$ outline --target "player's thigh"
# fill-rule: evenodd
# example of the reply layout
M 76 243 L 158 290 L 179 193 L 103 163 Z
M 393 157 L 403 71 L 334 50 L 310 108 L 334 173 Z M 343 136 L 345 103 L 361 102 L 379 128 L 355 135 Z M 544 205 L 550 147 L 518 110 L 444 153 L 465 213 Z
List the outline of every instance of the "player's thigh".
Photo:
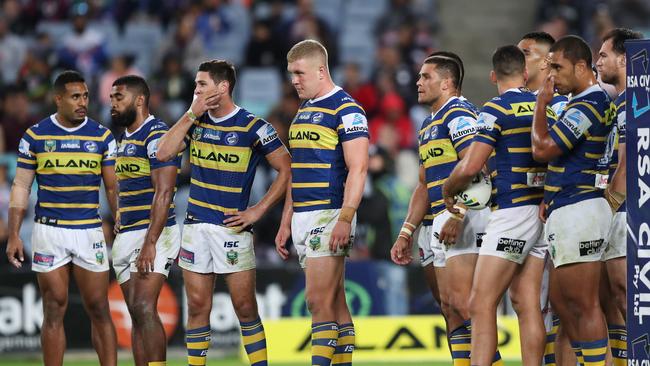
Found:
M 326 301 L 334 301 L 343 276 L 344 264 L 344 257 L 340 256 L 325 256 L 323 257 L 307 257 L 305 270 L 306 280 L 306 296 L 311 300 L 319 299 Z M 334 286 L 331 284 L 338 284 Z
M 545 265 L 545 260 L 541 258 L 532 255 L 528 255 L 525 261 L 516 271 L 510 286 L 510 296 L 513 302 L 524 305 L 534 306 L 538 307 L 540 300 L 543 274 Z
M 627 285 L 627 264 L 626 257 L 619 257 L 617 258 L 608 260 L 605 264 L 609 281 L 610 287 L 615 291 L 619 290 L 625 292 Z
M 232 301 L 234 305 L 245 303 L 255 303 L 256 273 L 256 269 L 250 269 L 248 270 L 231 273 L 225 275 L 226 283 L 231 296 Z
M 472 300 L 474 305 L 480 303 L 495 307 L 510 284 L 513 277 L 518 267 L 517 263 L 500 257 L 489 255 L 479 255 L 476 264 L 472 285 Z
M 478 258 L 478 254 L 464 254 L 460 255 L 457 255 L 447 259 L 445 269 L 446 278 L 453 279 L 453 285 L 448 286 L 447 294 L 457 294 L 461 293 L 469 296 L 474 276 L 476 263 Z
M 39 285 L 39 289 L 42 297 L 44 310 L 47 316 L 48 310 L 54 310 L 58 308 L 64 308 L 67 306 L 68 298 L 68 291 L 70 272 L 69 266 L 63 266 L 49 272 L 37 273 L 37 280 Z
M 73 265 L 73 274 L 81 295 L 83 302 L 87 308 L 91 308 L 104 307 L 108 305 L 108 301 L 109 271 L 96 272 L 94 271 L 88 270 L 79 266 Z

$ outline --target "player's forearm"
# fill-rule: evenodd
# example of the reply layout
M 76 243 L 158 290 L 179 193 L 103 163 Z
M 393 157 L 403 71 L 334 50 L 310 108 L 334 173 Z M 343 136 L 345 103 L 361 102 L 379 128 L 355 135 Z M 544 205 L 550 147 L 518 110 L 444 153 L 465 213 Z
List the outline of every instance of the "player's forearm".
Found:
M 425 185 L 419 182 L 418 183 L 410 199 L 407 215 L 405 221 L 417 227 L 423 220 L 428 210 L 428 206 L 430 205 L 428 198 L 428 193 Z
M 183 140 L 192 125 L 194 121 L 186 114 L 183 115 L 164 135 L 159 141 L 157 154 L 157 158 L 159 161 L 166 162 L 177 156 L 177 154 L 183 150 Z
M 546 106 L 541 103 L 537 103 L 535 107 L 532 127 L 531 136 L 531 141 L 533 157 L 536 161 L 547 162 L 545 151 L 549 149 L 549 140 L 551 140 L 548 130 L 548 121 L 546 111 Z
M 146 245 L 155 245 L 167 222 L 169 210 L 172 202 L 173 192 L 173 187 L 170 188 L 156 189 L 152 202 L 150 224 L 147 230 L 144 243 Z
M 118 198 L 119 192 L 117 188 L 118 187 L 113 187 L 109 188 L 107 185 L 106 190 L 106 192 L 107 198 L 113 219 L 115 220 L 117 219 L 118 205 Z
M 293 204 L 291 192 L 291 185 L 289 180 L 286 189 L 285 200 L 280 224 L 281 228 L 283 226 L 291 227 L 291 223 L 293 212 Z
M 626 165 L 625 144 L 619 144 L 618 165 L 612 177 L 611 182 L 609 182 L 610 188 L 612 191 L 617 192 L 622 194 L 626 194 Z
M 459 193 L 462 189 L 468 186 L 471 182 L 473 178 L 480 170 L 470 167 L 467 160 L 463 159 L 458 163 L 454 169 L 451 174 L 445 182 L 442 189 L 443 197 L 453 197 Z
M 367 174 L 367 165 L 350 168 L 344 190 L 344 196 L 343 207 L 351 207 L 356 210 L 358 207 L 362 198 Z
M 20 229 L 24 218 L 26 214 L 27 210 L 26 208 L 13 207 L 9 207 L 8 214 L 8 233 L 9 237 L 18 238 L 20 234 Z
M 275 179 L 262 199 L 258 202 L 256 206 L 263 210 L 261 212 L 265 213 L 276 204 L 280 201 L 285 194 L 288 186 L 291 179 L 291 173 L 289 165 L 283 167 L 278 170 L 278 173 Z

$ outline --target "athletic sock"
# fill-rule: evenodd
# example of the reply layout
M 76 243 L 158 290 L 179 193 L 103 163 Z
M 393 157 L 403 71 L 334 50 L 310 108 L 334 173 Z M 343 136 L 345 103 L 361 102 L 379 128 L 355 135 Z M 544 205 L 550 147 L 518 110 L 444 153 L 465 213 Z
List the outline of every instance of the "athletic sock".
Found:
M 251 322 L 240 322 L 243 343 L 250 362 L 251 366 L 268 366 L 266 341 L 264 329 L 260 317 Z
M 625 325 L 613 325 L 608 325 L 609 345 L 612 353 L 613 361 L 613 366 L 627 366 L 627 333 Z
M 338 337 L 338 326 L 336 322 L 332 321 L 326 322 L 312 323 L 312 366 L 330 366 L 332 358 L 336 348 Z
M 577 361 L 580 366 L 584 366 L 585 363 L 582 351 L 581 343 L 572 341 L 570 343 L 571 347 L 576 355 Z
M 555 342 L 560 322 L 559 317 L 553 314 L 552 323 L 552 327 L 550 331 L 546 335 L 546 342 L 544 356 L 544 366 L 555 366 L 556 362 L 554 349 L 555 347 Z
M 449 335 L 449 341 L 453 362 L 453 366 L 470 366 L 471 336 L 470 328 L 468 326 L 470 321 L 466 321 L 465 323 L 453 331 Z
M 332 361 L 332 365 L 343 366 L 352 366 L 352 359 L 355 343 L 355 331 L 353 323 L 339 324 L 337 345 Z
M 202 366 L 206 365 L 207 354 L 210 343 L 210 334 L 211 332 L 209 324 L 207 326 L 186 330 L 186 341 L 188 356 L 188 365 L 193 366 Z
M 608 339 L 604 338 L 599 340 L 586 342 L 581 342 L 582 353 L 584 361 L 585 366 L 604 366 L 607 353 L 608 345 Z

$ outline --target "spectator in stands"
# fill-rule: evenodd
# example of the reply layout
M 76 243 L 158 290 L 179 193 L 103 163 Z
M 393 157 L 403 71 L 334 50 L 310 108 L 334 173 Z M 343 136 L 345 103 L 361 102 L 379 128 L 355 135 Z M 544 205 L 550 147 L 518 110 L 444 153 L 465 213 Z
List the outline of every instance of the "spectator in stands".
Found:
M 187 109 L 192 100 L 194 91 L 194 77 L 182 68 L 182 59 L 180 54 L 171 52 L 163 57 L 161 69 L 154 74 L 151 85 L 154 85 L 161 90 L 162 96 L 170 114 L 174 116 L 171 120 L 177 119 L 177 117 L 183 114 Z
M 60 66 L 64 68 L 78 70 L 87 76 L 94 75 L 101 70 L 107 59 L 107 54 L 105 49 L 104 34 L 97 30 L 96 28 L 88 27 L 88 16 L 89 6 L 85 3 L 76 3 L 71 10 L 71 14 L 73 27 L 73 31 L 64 36 L 62 47 L 59 51 L 59 58 Z
M 297 0 L 296 13 L 294 17 L 285 22 L 283 26 L 283 39 L 286 41 L 285 46 L 286 50 L 296 43 L 306 39 L 313 39 L 322 43 L 328 51 L 328 58 L 330 68 L 338 64 L 338 53 L 334 35 L 330 30 L 325 21 L 314 12 L 312 0 Z
M 19 70 L 23 63 L 27 52 L 27 46 L 25 38 L 19 37 L 11 33 L 8 27 L 8 23 L 6 17 L 0 13 L 0 73 L 1 77 L 0 81 L 0 85 L 14 83 Z
M 346 90 L 352 97 L 352 98 L 359 102 L 364 109 L 368 118 L 372 120 L 377 112 L 379 103 L 378 91 L 375 85 L 371 82 L 365 82 L 362 79 L 360 67 L 357 63 L 349 63 L 345 65 L 344 72 L 344 78 L 345 82 L 342 89 Z
M 111 57 L 109 67 L 100 77 L 98 87 L 99 100 L 102 108 L 106 108 L 110 109 L 110 94 L 113 82 L 122 76 L 131 75 L 141 75 L 142 73 L 133 66 L 134 57 L 130 55 L 122 54 Z M 110 110 L 106 116 L 102 115 L 102 121 L 108 122 L 110 119 Z
M 38 120 L 30 115 L 30 104 L 24 87 L 16 85 L 10 85 L 4 88 L 3 114 L 0 123 L 4 136 L 2 143 L 0 143 L 0 151 L 5 152 L 16 153 L 18 150 L 19 141 L 29 127 Z
M 186 12 L 179 17 L 173 36 L 164 38 L 157 51 L 156 59 L 160 60 L 170 53 L 178 54 L 183 63 L 182 66 L 186 72 L 193 72 L 197 69 L 199 64 L 206 58 L 205 52 L 201 41 L 195 32 L 195 22 L 196 16 L 190 12 Z
M 258 67 L 282 67 L 284 60 L 280 45 L 272 36 L 271 29 L 267 21 L 257 20 L 253 26 L 252 36 L 247 46 L 246 51 L 245 62 L 247 66 Z
M 406 110 L 404 100 L 396 93 L 392 92 L 381 97 L 379 114 L 369 122 L 371 143 L 377 143 L 381 135 L 381 131 L 390 125 L 391 130 L 394 130 L 398 140 L 397 145 L 398 149 L 407 149 L 415 147 L 416 143 L 414 129 Z
M 29 99 L 35 109 L 31 111 L 33 114 L 38 115 L 45 113 L 50 103 L 46 100 L 51 82 L 51 65 L 56 64 L 56 58 L 53 45 L 50 36 L 46 33 L 38 33 L 36 37 L 35 41 L 31 46 L 22 65 L 18 75 L 18 84 L 25 85 Z

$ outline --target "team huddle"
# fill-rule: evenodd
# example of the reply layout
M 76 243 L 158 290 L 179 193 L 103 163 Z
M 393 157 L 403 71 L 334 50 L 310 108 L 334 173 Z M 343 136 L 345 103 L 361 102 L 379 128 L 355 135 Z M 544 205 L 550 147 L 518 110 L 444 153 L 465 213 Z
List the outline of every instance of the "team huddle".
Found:
M 156 309 L 160 290 L 175 260 L 182 269 L 188 305 L 186 340 L 189 365 L 205 365 L 210 341 L 210 313 L 216 276 L 223 274 L 241 327 L 242 341 L 251 365 L 268 365 L 265 333 L 255 299 L 255 257 L 251 227 L 284 197 L 285 201 L 275 249 L 284 260 L 291 255 L 285 243 L 291 238 L 306 276 L 306 302 L 312 317 L 312 365 L 351 365 L 356 333 L 344 294 L 344 262 L 355 237 L 356 211 L 362 198 L 368 165 L 368 125 L 363 108 L 330 78 L 327 51 L 319 42 L 308 40 L 296 44 L 287 55 L 289 76 L 302 102 L 291 124 L 286 148 L 273 126 L 234 103 L 232 96 L 236 81 L 235 67 L 225 60 L 202 62 L 195 76 L 195 96 L 188 111 L 171 126 L 149 113 L 149 87 L 141 76 L 125 76 L 114 81 L 110 94 L 112 123 L 126 129 L 116 142 L 109 130 L 87 116 L 88 90 L 83 77 L 75 71 L 62 72 L 53 83 L 57 112 L 28 129 L 20 143 L 17 171 L 10 198 L 8 259 L 17 268 L 25 261 L 20 233 L 34 177 L 38 187 L 32 243 L 32 268 L 37 274 L 43 305 L 42 345 L 45 365 L 62 365 L 65 347 L 63 320 L 67 304 L 70 273 L 74 276 L 92 324 L 92 340 L 102 365 L 117 365 L 116 334 L 108 310 L 109 256 L 98 213 L 100 188 L 103 183 L 116 226 L 111 259 L 132 319 L 133 356 L 136 365 L 166 365 L 166 336 Z M 462 96 L 463 62 L 454 52 L 439 51 L 424 59 L 417 82 L 418 102 L 432 109 L 419 132 L 420 180 L 412 195 L 407 217 L 390 253 L 394 263 L 405 265 L 411 263 L 415 231 L 426 281 L 443 311 L 453 365 L 503 364 L 497 348 L 496 309 L 507 289 L 519 320 L 523 365 L 564 364 L 604 365 L 608 351 L 617 366 L 625 363 L 625 62 L 624 41 L 641 36 L 623 28 L 606 35 L 596 66 L 603 82 L 614 85 L 619 96 L 613 103 L 595 79 L 589 46 L 579 37 L 569 36 L 556 41 L 544 32 L 527 34 L 517 45 L 499 47 L 493 55 L 491 79 L 500 94 L 478 109 Z M 182 234 L 175 216 L 174 198 L 182 154 L 188 149 L 191 169 L 190 191 Z M 457 198 L 477 176 L 492 185 L 490 208 L 475 209 Z M 278 173 L 262 199 L 249 208 L 249 197 L 257 165 L 263 158 Z M 574 350 L 562 351 L 564 342 Z

